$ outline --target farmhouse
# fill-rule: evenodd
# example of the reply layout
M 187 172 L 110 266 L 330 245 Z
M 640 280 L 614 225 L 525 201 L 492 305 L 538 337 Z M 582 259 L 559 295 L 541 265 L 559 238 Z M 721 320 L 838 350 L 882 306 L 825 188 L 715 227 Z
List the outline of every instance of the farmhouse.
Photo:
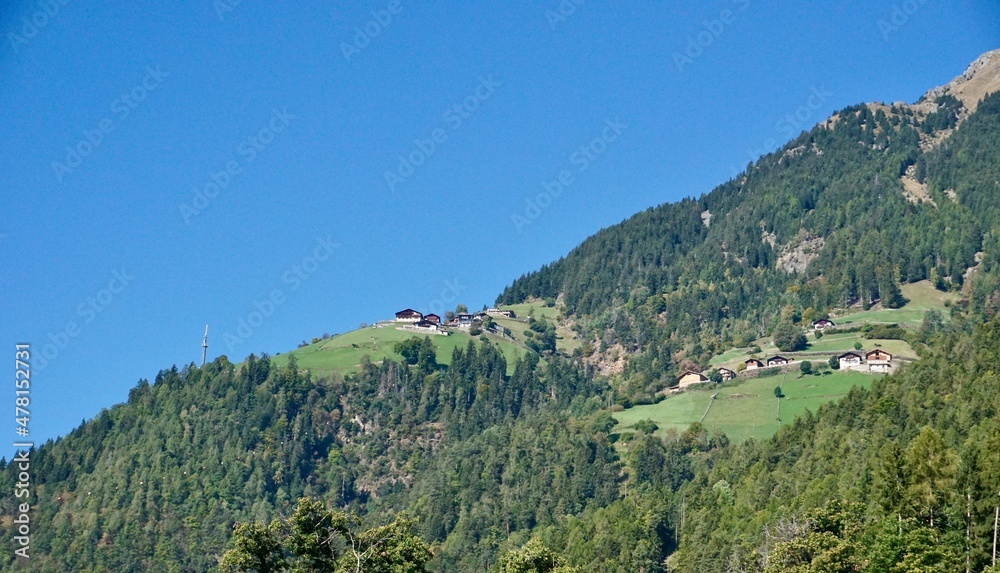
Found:
M 819 331 L 834 327 L 836 326 L 834 322 L 828 319 L 821 319 L 813 322 L 812 326 L 814 330 Z
M 409 322 L 414 323 L 422 320 L 423 316 L 421 313 L 409 308 L 402 310 L 395 313 L 395 322 Z
M 857 366 L 861 364 L 862 358 L 859 354 L 852 352 L 847 352 L 837 356 L 838 364 L 841 369 L 845 369 L 853 366 Z
M 865 359 L 869 367 L 869 371 L 876 372 L 889 372 L 891 369 L 892 354 L 891 354 L 880 349 L 876 349 L 865 353 Z
M 433 314 L 428 314 L 423 316 L 423 320 L 426 321 L 431 322 L 436 325 L 441 324 L 441 318 L 439 315 Z
M 473 319 L 473 315 L 466 313 L 460 313 L 455 316 L 456 321 L 459 326 L 471 326 Z
M 750 370 L 759 369 L 764 367 L 764 365 L 761 361 L 757 359 L 752 358 L 745 361 L 746 370 Z
M 485 311 L 488 316 L 495 316 L 507 318 L 514 318 L 516 317 L 514 312 L 510 310 L 502 310 L 494 308 L 489 308 Z
M 775 355 L 767 360 L 767 366 L 771 367 L 772 366 L 779 366 L 788 364 L 789 360 L 779 355 Z
M 418 329 L 432 331 L 437 331 L 439 328 L 437 323 L 431 321 L 425 320 L 421 320 L 414 323 L 413 327 Z
M 686 371 L 677 378 L 678 387 L 682 388 L 690 385 L 708 381 L 708 378 L 703 375 L 703 374 L 691 371 Z
M 736 376 L 736 374 L 734 371 L 727 368 L 722 367 L 718 369 L 718 372 L 722 378 L 723 381 L 733 380 Z

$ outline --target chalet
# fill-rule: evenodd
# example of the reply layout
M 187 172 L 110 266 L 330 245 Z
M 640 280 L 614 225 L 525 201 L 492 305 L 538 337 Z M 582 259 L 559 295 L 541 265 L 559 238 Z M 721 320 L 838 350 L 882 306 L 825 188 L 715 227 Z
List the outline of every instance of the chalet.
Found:
M 514 318 L 516 317 L 514 312 L 510 310 L 502 310 L 494 308 L 489 308 L 485 311 L 488 316 L 495 317 Z
M 859 366 L 862 362 L 862 356 L 854 352 L 847 352 L 837 356 L 838 364 L 841 369 L 845 369 L 854 366 Z
M 813 322 L 812 325 L 813 329 L 817 331 L 826 330 L 824 329 L 835 327 L 836 325 L 832 320 L 826 319 L 821 319 Z
M 763 368 L 764 364 L 758 359 L 751 358 L 745 361 L 746 370 L 753 370 Z
M 892 354 L 880 349 L 876 349 L 865 353 L 865 359 L 869 367 L 869 371 L 876 372 L 889 372 L 891 369 Z
M 413 327 L 418 329 L 432 331 L 438 331 L 439 327 L 438 323 L 426 320 L 419 320 L 413 324 Z
M 409 308 L 408 308 L 395 313 L 395 322 L 409 322 L 414 323 L 422 320 L 423 316 L 421 313 Z
M 473 315 L 466 313 L 460 313 L 455 316 L 458 326 L 471 326 L 473 319 Z
M 732 370 L 723 367 L 718 369 L 718 372 L 722 378 L 723 381 L 733 380 L 736 376 L 736 373 Z
M 433 314 L 428 314 L 423 316 L 423 320 L 426 321 L 431 322 L 437 325 L 441 324 L 441 318 L 439 315 Z
M 700 373 L 690 371 L 686 371 L 677 378 L 677 387 L 682 388 L 693 384 L 702 383 L 708 381 L 707 377 Z
M 776 355 L 767 359 L 767 365 L 768 367 L 785 365 L 789 363 L 789 360 L 779 355 Z

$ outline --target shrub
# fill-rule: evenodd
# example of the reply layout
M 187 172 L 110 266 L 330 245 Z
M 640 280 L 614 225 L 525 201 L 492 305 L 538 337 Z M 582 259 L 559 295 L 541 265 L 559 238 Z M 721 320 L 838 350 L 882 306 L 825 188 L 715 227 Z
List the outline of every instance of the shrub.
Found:
M 649 419 L 637 421 L 633 426 L 633 428 L 646 434 L 653 434 L 659 428 L 653 421 Z

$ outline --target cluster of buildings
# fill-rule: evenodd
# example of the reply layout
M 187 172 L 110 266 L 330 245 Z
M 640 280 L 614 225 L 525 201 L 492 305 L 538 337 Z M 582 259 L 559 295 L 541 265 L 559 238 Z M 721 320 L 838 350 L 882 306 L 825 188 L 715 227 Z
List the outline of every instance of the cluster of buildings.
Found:
M 492 308 L 476 313 L 459 313 L 445 323 L 439 315 L 433 313 L 425 315 L 411 308 L 407 308 L 395 313 L 394 322 L 403 324 L 405 328 L 447 334 L 443 327 L 450 327 L 469 330 L 474 322 L 482 322 L 486 316 L 495 317 L 515 318 L 515 312 L 508 310 L 503 310 Z
M 855 352 L 847 352 L 837 356 L 838 363 L 841 369 L 859 369 L 866 364 L 870 372 L 876 372 L 887 373 L 891 371 L 893 355 L 881 349 L 876 349 L 867 352 L 862 355 Z
M 886 373 L 891 372 L 893 355 L 881 349 L 875 349 L 861 354 L 854 352 L 846 352 L 836 357 L 841 369 L 861 370 L 866 364 L 869 372 Z M 765 368 L 785 366 L 795 361 L 779 355 L 775 355 L 762 360 L 751 357 L 744 362 L 747 371 Z M 693 371 L 684 371 L 677 379 L 677 384 L 673 389 L 678 390 L 694 384 L 708 382 L 709 378 L 702 373 Z M 718 371 L 724 382 L 736 378 L 736 372 L 721 366 Z

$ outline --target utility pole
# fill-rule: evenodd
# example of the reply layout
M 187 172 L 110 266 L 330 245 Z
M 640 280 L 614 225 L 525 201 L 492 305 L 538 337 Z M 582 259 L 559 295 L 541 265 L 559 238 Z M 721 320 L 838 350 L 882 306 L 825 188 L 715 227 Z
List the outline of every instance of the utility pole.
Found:
M 208 341 L 208 325 L 206 325 L 205 333 L 204 335 L 202 347 L 202 360 L 201 365 L 204 366 L 206 359 L 208 344 L 207 339 Z
M 992 567 L 995 568 L 997 563 L 996 559 L 997 547 L 997 538 L 998 522 L 1000 522 L 1000 505 L 998 505 L 995 510 L 994 532 L 993 539 Z

